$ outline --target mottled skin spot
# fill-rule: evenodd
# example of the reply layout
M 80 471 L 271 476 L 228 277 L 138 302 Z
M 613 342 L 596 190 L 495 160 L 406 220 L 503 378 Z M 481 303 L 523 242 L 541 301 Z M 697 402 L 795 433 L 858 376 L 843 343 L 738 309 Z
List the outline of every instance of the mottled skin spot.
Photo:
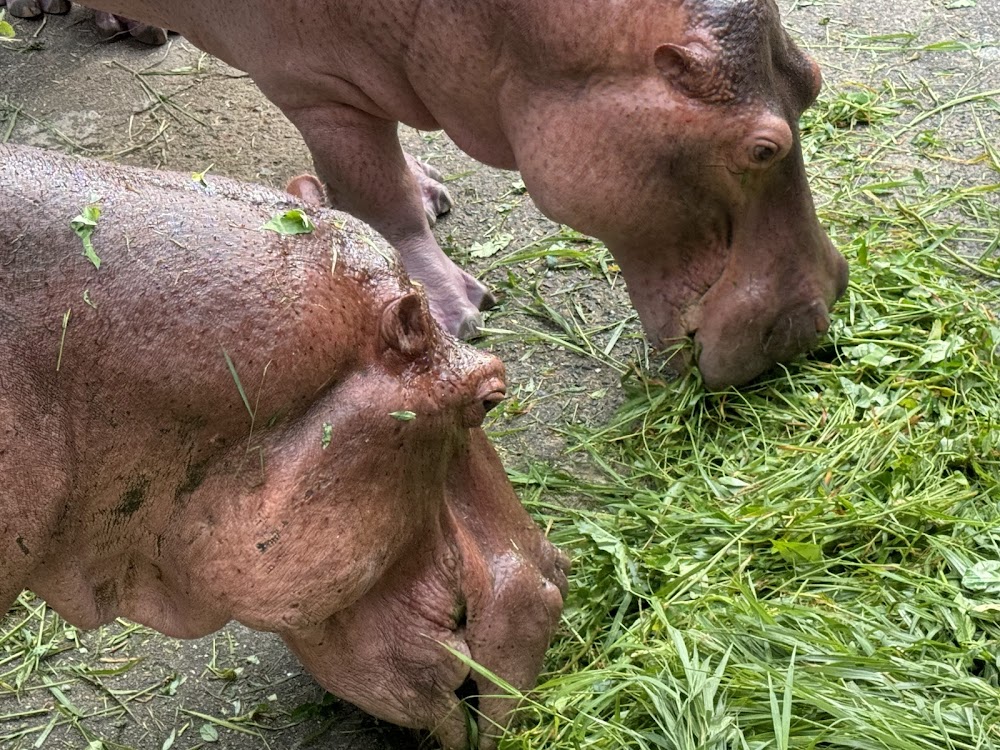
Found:
M 561 611 L 567 564 L 522 509 L 480 424 L 505 389 L 500 361 L 451 338 L 432 321 L 424 298 L 401 272 L 387 244 L 356 219 L 296 203 L 290 195 L 214 177 L 209 195 L 186 175 L 116 167 L 0 143 L 0 315 L 0 369 L 7 385 L 0 397 L 0 612 L 29 587 L 74 625 L 90 628 L 123 616 L 177 637 L 200 637 L 233 620 L 281 635 L 323 687 L 388 721 L 435 732 L 447 748 L 467 748 L 465 716 L 458 697 L 471 672 L 440 643 L 466 654 L 525 691 L 533 685 Z M 83 257 L 69 221 L 95 194 L 101 196 L 100 271 Z M 290 239 L 258 229 L 272 216 L 293 207 L 306 209 L 317 229 Z M 481 731 L 487 748 L 511 712 L 510 702 L 484 700 Z M 273 423 L 250 419 L 234 379 L 236 375 L 260 415 L 281 414 Z M 63 313 L 73 305 L 58 374 L 54 368 Z M 102 303 L 95 309 L 78 303 L 84 287 Z M 404 424 L 390 415 L 404 410 L 417 416 Z M 478 692 L 495 693 L 496 687 L 477 677 Z M 329 425 L 326 449 L 318 438 Z
M 150 485 L 150 480 L 144 476 L 139 476 L 132 479 L 128 488 L 120 497 L 120 501 L 114 510 L 115 514 L 126 519 L 131 516 L 141 508 L 146 500 Z
M 176 503 L 185 503 L 192 493 L 199 487 L 206 477 L 208 466 L 208 461 L 188 464 L 184 480 L 177 488 L 174 497 Z
M 235 0 L 90 0 L 93 7 L 175 29 L 203 49 L 244 70 L 301 131 L 332 204 L 368 221 L 398 249 L 409 273 L 425 285 L 433 314 L 454 334 L 469 335 L 479 326 L 479 309 L 492 301 L 484 287 L 445 258 L 430 232 L 428 218 L 447 207 L 432 173 L 403 155 L 396 134 L 397 121 L 421 129 L 444 129 L 466 153 L 492 166 L 519 170 L 535 203 L 549 217 L 604 240 L 618 262 L 648 337 L 662 348 L 690 336 L 696 340 L 696 362 L 710 388 L 742 383 L 809 348 L 829 326 L 829 308 L 846 286 L 846 265 L 818 224 L 804 171 L 795 123 L 820 88 L 819 71 L 782 29 L 774 0 L 339 0 L 296 4 Z

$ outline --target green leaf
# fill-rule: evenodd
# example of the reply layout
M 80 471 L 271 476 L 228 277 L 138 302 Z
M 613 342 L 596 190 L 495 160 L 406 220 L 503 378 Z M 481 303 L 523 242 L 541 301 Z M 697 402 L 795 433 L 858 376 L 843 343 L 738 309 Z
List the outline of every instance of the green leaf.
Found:
M 89 227 L 93 228 L 97 226 L 97 222 L 100 217 L 101 213 L 100 207 L 94 203 L 84 208 L 80 215 L 71 220 L 72 227 L 78 231 L 78 228 Z
M 96 310 L 97 308 L 91 299 L 89 293 L 89 289 L 85 289 L 83 292 L 83 298 L 85 303 L 91 307 Z
M 214 743 L 218 741 L 218 731 L 212 724 L 203 724 L 200 729 L 199 732 L 200 737 L 206 742 Z
M 931 340 L 927 342 L 924 353 L 917 364 L 921 365 L 932 364 L 937 364 L 951 358 L 967 342 L 960 336 L 954 335 L 945 340 Z
M 415 419 L 417 415 L 413 411 L 404 410 L 402 411 L 396 411 L 389 414 L 389 416 L 400 421 L 411 421 Z
M 866 343 L 853 347 L 845 348 L 844 353 L 859 364 L 879 368 L 885 367 L 894 363 L 898 362 L 901 358 L 890 353 L 888 349 L 873 343 Z
M 170 681 L 163 690 L 163 693 L 168 696 L 175 696 L 179 687 L 187 681 L 187 675 L 175 675 Z
M 71 219 L 71 227 L 80 238 L 84 249 L 83 254 L 98 270 L 101 265 L 101 260 L 94 249 L 90 238 L 97 226 L 101 211 L 99 206 L 93 204 L 85 207 L 81 214 Z
M 209 186 L 206 179 L 207 174 L 215 164 L 211 164 L 200 172 L 192 172 L 191 176 L 193 181 L 203 188 L 208 188 Z
M 962 584 L 966 589 L 992 594 L 1000 594 L 1000 560 L 982 560 L 967 568 L 962 577 Z
M 0 37 L 9 38 L 15 38 L 15 32 L 13 26 L 8 22 L 3 20 L 3 11 L 0 11 Z
M 506 234 L 498 234 L 483 243 L 474 243 L 470 249 L 470 256 L 474 258 L 487 258 L 495 255 L 509 246 L 513 239 L 512 235 Z
M 328 448 L 332 439 L 332 424 L 328 423 L 323 423 L 322 427 L 321 446 L 324 450 Z
M 295 208 L 287 211 L 274 217 L 260 228 L 262 229 L 275 232 L 284 236 L 312 233 L 315 229 L 315 225 L 303 210 Z
M 174 728 L 165 740 L 161 746 L 161 750 L 170 750 L 174 743 L 176 739 L 176 728 Z
M 794 542 L 782 540 L 772 540 L 772 547 L 787 563 L 806 562 L 821 562 L 823 558 L 822 550 L 820 546 L 812 543 Z

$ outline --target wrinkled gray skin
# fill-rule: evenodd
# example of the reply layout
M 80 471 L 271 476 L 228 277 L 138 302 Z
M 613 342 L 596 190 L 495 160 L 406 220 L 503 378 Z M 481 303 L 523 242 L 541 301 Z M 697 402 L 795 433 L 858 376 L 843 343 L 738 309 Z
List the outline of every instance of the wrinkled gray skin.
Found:
M 331 0 L 290 5 L 276 0 L 90 0 L 87 5 L 178 31 L 201 48 L 246 71 L 304 135 L 332 204 L 370 222 L 398 249 L 410 274 L 426 285 L 434 314 L 455 334 L 470 335 L 479 323 L 478 309 L 491 301 L 484 287 L 452 264 L 437 247 L 426 218 L 447 206 L 442 187 L 402 153 L 396 135 L 397 121 L 422 129 L 442 128 L 470 156 L 498 168 L 519 169 L 534 201 L 547 216 L 604 240 L 620 265 L 633 302 L 651 342 L 663 348 L 692 335 L 698 364 L 709 388 L 741 383 L 810 347 L 829 325 L 828 309 L 846 287 L 846 265 L 817 222 L 802 163 L 796 121 L 821 88 L 820 72 L 783 31 L 774 0 L 478 0 Z
M 235 619 L 250 627 L 280 633 L 321 685 L 387 721 L 432 731 L 449 750 L 468 747 L 466 716 L 457 696 L 498 692 L 443 647 L 468 655 L 523 690 L 533 685 L 561 610 L 567 564 L 522 509 L 495 453 L 479 427 L 486 410 L 504 397 L 503 367 L 496 358 L 456 341 L 433 323 L 424 299 L 400 273 L 390 247 L 361 222 L 325 209 L 308 209 L 316 225 L 314 233 L 286 238 L 259 228 L 274 215 L 296 206 L 291 196 L 217 177 L 207 190 L 185 175 L 104 165 L 0 143 L 0 477 L 0 613 L 27 586 L 77 627 L 91 628 L 123 616 L 178 637 L 200 637 Z M 507 698 L 480 697 L 482 747 L 490 748 L 513 707 Z M 102 210 L 91 240 L 101 268 L 87 259 L 70 222 L 92 202 Z

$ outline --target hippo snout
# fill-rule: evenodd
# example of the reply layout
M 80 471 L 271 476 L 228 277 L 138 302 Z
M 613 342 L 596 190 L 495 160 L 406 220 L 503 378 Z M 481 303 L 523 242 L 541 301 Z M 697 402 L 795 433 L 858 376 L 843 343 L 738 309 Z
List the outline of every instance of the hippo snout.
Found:
M 843 297 L 847 290 L 849 282 L 849 266 L 846 258 L 834 248 L 831 242 L 830 248 L 831 254 L 834 260 L 836 281 L 835 295 L 833 301 L 835 302 Z
M 834 300 L 826 300 L 825 295 L 811 297 L 783 307 L 768 314 L 751 305 L 733 305 L 724 309 L 721 315 L 705 315 L 695 337 L 698 352 L 697 363 L 706 387 L 710 390 L 743 385 L 767 370 L 776 363 L 788 361 L 812 349 L 829 330 L 831 325 L 830 310 Z

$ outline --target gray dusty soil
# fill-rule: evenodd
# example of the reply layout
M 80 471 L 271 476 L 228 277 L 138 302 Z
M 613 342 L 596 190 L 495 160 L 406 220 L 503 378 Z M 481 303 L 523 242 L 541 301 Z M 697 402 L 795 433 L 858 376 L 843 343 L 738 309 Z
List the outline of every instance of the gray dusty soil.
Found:
M 324 696 L 275 637 L 231 625 L 212 638 L 183 643 L 122 623 L 88 635 L 55 623 L 50 614 L 49 625 L 58 629 L 55 644 L 19 694 L 0 681 L 0 746 L 14 750 L 37 746 L 63 748 L 117 748 L 153 749 L 210 746 L 241 749 L 314 747 L 371 750 L 419 747 L 422 738 L 381 723 Z M 76 8 L 70 15 L 37 22 L 15 21 L 18 40 L 0 44 L 0 138 L 130 164 L 219 174 L 282 187 L 290 177 L 311 169 L 310 159 L 296 131 L 245 77 L 173 36 L 168 47 L 151 49 L 130 41 L 105 45 L 94 37 L 89 10 Z M 441 244 L 503 295 L 501 305 L 487 317 L 493 332 L 479 343 L 505 359 L 512 397 L 492 428 L 508 467 L 523 469 L 536 460 L 562 465 L 574 461 L 576 474 L 586 476 L 587 466 L 565 453 L 562 430 L 571 425 L 605 421 L 622 400 L 621 370 L 648 357 L 624 288 L 606 257 L 585 265 L 567 260 L 557 251 L 523 263 L 509 264 L 503 259 L 560 229 L 539 215 L 519 185 L 517 175 L 484 168 L 461 154 L 443 134 L 405 132 L 404 146 L 446 173 L 457 206 L 436 228 Z M 829 85 L 922 85 L 950 94 L 1000 89 L 1000 0 L 957 3 L 943 0 L 792 2 L 782 2 L 787 26 L 820 61 Z M 954 137 L 956 162 L 933 176 L 940 186 L 997 182 L 985 164 L 961 164 L 961 145 L 979 125 L 956 116 L 947 125 Z M 543 303 L 582 326 L 596 350 L 590 357 L 549 342 L 554 335 L 580 344 L 582 338 L 564 334 L 542 310 Z M 0 675 L 5 671 L 3 649 L 25 613 L 20 608 L 0 622 Z M 503 235 L 503 249 L 487 258 L 470 258 L 470 252 Z M 939 40 L 957 40 L 966 46 L 938 51 L 922 49 Z M 982 126 L 996 136 L 999 115 L 995 109 Z M 915 35 L 911 48 L 887 52 L 884 47 L 902 48 L 906 35 Z M 63 722 L 43 737 L 51 716 Z M 120 675 L 112 674 L 135 659 L 142 661 Z M 87 678 L 79 677 L 79 666 L 90 666 Z

